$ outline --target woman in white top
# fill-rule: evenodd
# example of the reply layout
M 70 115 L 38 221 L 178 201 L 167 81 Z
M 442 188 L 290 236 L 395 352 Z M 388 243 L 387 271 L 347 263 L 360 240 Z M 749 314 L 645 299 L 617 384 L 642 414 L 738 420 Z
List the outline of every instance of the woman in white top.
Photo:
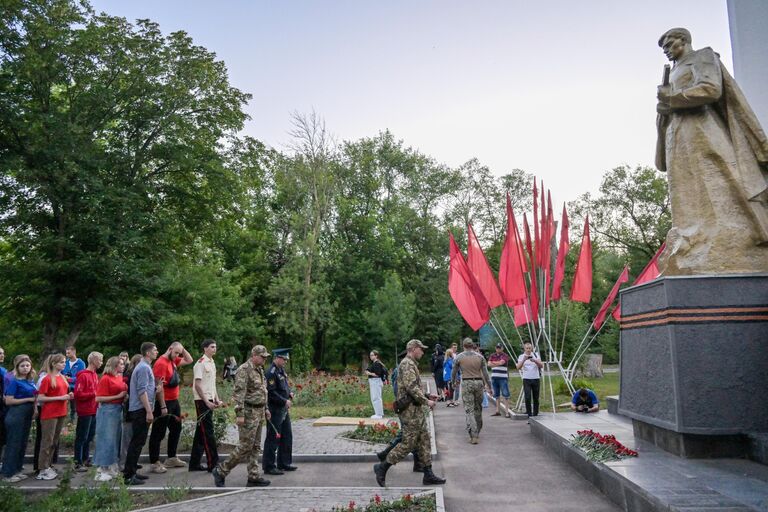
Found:
M 528 417 L 537 416 L 539 411 L 540 377 L 540 369 L 544 366 L 540 359 L 533 351 L 533 345 L 529 342 L 524 343 L 524 352 L 519 356 L 516 368 L 522 371 L 526 412 Z M 533 399 L 533 409 L 530 405 Z

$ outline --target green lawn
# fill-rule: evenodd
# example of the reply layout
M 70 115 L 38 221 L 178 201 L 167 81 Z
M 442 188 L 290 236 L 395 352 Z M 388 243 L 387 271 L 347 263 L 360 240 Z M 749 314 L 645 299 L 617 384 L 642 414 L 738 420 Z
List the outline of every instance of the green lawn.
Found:
M 576 388 L 583 385 L 593 390 L 597 395 L 600 402 L 601 408 L 606 408 L 606 396 L 619 395 L 619 372 L 607 373 L 602 378 L 588 379 L 577 378 L 573 381 Z M 567 403 L 571 402 L 571 396 L 565 391 L 567 389 L 561 376 L 551 376 L 552 388 L 555 390 L 554 399 L 556 405 Z M 549 378 L 543 376 L 540 397 L 540 410 L 543 412 L 552 412 L 552 400 L 550 392 Z M 522 383 L 520 378 L 516 376 L 511 376 L 510 381 L 510 402 L 514 403 L 517 400 L 518 394 L 522 392 Z M 568 410 L 566 408 L 558 407 L 558 411 Z

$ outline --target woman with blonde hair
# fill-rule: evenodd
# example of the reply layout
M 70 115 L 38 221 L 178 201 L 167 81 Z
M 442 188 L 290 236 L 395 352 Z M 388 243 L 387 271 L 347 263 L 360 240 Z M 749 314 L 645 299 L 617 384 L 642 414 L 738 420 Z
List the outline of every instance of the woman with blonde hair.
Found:
M 66 419 L 67 413 L 67 402 L 73 398 L 73 393 L 69 392 L 67 379 L 61 373 L 65 366 L 66 359 L 63 354 L 58 353 L 50 356 L 47 374 L 40 383 L 38 399 L 42 404 L 41 415 L 41 440 L 40 457 L 38 463 L 40 472 L 35 479 L 42 480 L 52 480 L 58 477 L 58 473 L 52 466 L 53 453 Z
M 27 475 L 21 473 L 21 469 L 33 418 L 36 414 L 36 402 L 37 390 L 34 383 L 35 375 L 30 357 L 24 354 L 15 357 L 13 378 L 9 379 L 5 388 L 3 397 L 6 407 L 4 422 L 6 430 L 6 441 L 2 469 L 2 475 L 7 482 L 14 483 L 26 479 Z
M 123 357 L 111 357 L 106 364 L 96 391 L 96 400 L 99 404 L 96 417 L 96 445 L 94 459 L 94 465 L 99 466 L 95 480 L 100 481 L 108 481 L 115 477 L 119 471 L 118 467 L 120 442 L 122 434 L 122 404 L 128 388 L 122 377 L 125 366 Z

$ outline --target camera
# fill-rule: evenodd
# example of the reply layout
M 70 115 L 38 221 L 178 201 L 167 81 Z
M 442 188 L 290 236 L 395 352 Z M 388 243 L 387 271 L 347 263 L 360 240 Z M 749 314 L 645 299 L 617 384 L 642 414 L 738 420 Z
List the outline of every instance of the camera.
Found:
M 534 357 L 533 355 L 529 355 L 528 354 L 527 359 L 529 359 L 529 360 L 534 358 Z

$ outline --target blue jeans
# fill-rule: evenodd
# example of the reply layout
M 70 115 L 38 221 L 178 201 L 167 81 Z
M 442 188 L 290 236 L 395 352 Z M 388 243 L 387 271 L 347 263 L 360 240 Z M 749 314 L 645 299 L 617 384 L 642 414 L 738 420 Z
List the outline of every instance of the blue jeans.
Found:
M 74 450 L 74 462 L 77 464 L 82 464 L 89 460 L 90 456 L 90 445 L 94 438 L 96 426 L 96 415 L 86 416 L 82 416 L 78 415 L 77 420 L 75 445 Z
M 3 460 L 2 475 L 5 477 L 10 477 L 21 471 L 24 456 L 30 431 L 34 409 L 33 403 L 24 403 L 7 407 L 4 421 L 6 429 L 6 443 Z
M 122 405 L 118 404 L 100 403 L 96 416 L 95 449 L 93 463 L 97 466 L 101 466 L 105 467 L 118 463 L 120 445 L 122 434 Z
M 505 398 L 509 398 L 510 394 L 508 384 L 508 379 L 504 378 L 492 378 L 491 380 L 493 391 L 493 397 L 497 399 L 501 396 Z

